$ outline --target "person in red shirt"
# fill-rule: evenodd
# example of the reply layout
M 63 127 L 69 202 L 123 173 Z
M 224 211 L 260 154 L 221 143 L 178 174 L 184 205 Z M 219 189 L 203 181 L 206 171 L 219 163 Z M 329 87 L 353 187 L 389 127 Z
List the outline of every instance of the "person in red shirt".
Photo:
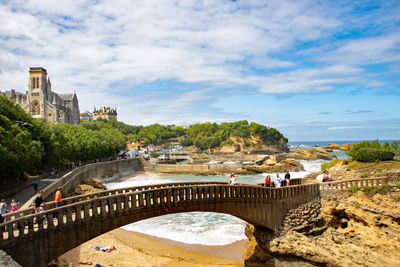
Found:
M 267 175 L 265 179 L 265 181 L 264 186 L 267 187 L 271 187 L 271 179 L 269 175 Z
M 62 206 L 61 199 L 62 201 L 62 197 L 61 190 L 62 192 L 62 187 L 58 187 L 58 189 L 55 195 L 55 206 L 58 207 Z

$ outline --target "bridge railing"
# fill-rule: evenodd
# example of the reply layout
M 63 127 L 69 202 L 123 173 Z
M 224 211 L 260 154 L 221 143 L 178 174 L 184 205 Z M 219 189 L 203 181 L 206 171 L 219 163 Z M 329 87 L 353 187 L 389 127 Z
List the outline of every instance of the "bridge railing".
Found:
M 154 189 L 166 187 L 183 186 L 196 184 L 226 184 L 226 182 L 218 182 L 206 181 L 204 182 L 182 182 L 159 184 L 145 185 L 141 186 L 129 187 L 114 189 L 106 190 L 98 192 L 64 198 L 62 201 L 64 205 L 68 205 L 77 202 L 79 202 L 110 195 L 119 194 L 136 191 L 141 191 L 149 189 Z M 33 214 L 35 209 L 31 206 L 30 208 L 24 209 L 19 210 L 5 214 L 3 214 L 3 217 L 6 222 L 12 220 L 28 215 Z M 54 200 L 49 202 L 46 202 L 45 206 L 44 206 L 46 210 L 55 208 L 55 204 Z
M 288 186 L 299 185 L 304 184 L 305 179 L 301 178 L 294 178 L 290 179 L 289 185 L 286 184 L 286 180 L 285 183 L 281 185 L 284 186 Z M 264 186 L 264 183 L 259 183 L 256 185 L 263 186 Z
M 255 200 L 258 202 L 288 198 L 303 195 L 313 195 L 317 196 L 320 192 L 318 184 L 313 184 L 279 188 L 267 188 L 251 185 L 236 185 L 216 184 L 197 184 L 177 186 L 169 186 L 139 191 L 123 192 L 94 198 L 89 200 L 72 203 L 64 206 L 48 210 L 37 214 L 33 214 L 22 217 L 0 224 L 0 240 L 9 240 L 15 238 L 21 238 L 25 236 L 32 236 L 43 230 L 63 230 L 63 227 L 69 227 L 74 224 L 81 223 L 86 221 L 95 220 L 109 216 L 113 216 L 146 210 L 150 211 L 154 208 L 158 209 L 167 207 L 191 204 L 210 203 L 233 201 L 244 201 Z
M 400 176 L 386 176 L 388 177 L 383 177 L 367 178 L 351 180 L 337 181 L 327 182 L 323 183 L 319 183 L 320 188 L 322 191 L 337 190 L 346 190 L 352 186 L 362 187 L 367 186 L 377 186 L 390 183 L 388 182 L 391 181 L 398 181 L 400 178 Z

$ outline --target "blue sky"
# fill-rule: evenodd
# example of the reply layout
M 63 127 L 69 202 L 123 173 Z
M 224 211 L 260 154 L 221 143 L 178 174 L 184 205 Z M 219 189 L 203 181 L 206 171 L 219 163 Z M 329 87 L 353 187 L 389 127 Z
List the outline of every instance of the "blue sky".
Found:
M 38 66 L 46 68 L 56 93 L 77 91 L 81 111 L 92 111 L 94 106 L 117 106 L 119 120 L 132 125 L 166 124 L 185 125 L 200 122 L 219 122 L 243 120 L 253 121 L 276 128 L 292 141 L 399 139 L 400 131 L 400 1 L 176 1 L 166 0 L 130 1 L 56 1 L 0 1 L 0 90 L 15 89 L 23 93 L 27 88 L 29 67 Z

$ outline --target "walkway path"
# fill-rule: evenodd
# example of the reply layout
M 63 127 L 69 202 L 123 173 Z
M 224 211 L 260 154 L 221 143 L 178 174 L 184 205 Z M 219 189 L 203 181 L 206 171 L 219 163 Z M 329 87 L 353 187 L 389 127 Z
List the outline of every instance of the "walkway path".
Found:
M 30 185 L 21 190 L 11 197 L 5 199 L 9 210 L 10 208 L 10 204 L 12 199 L 15 199 L 15 201 L 19 201 L 21 205 L 17 206 L 20 207 L 33 197 L 35 193 L 32 185 Z M 58 180 L 60 178 L 53 177 L 55 178 L 47 178 L 39 180 L 38 181 L 39 186 L 39 190 L 43 189 L 49 185 L 50 184 Z

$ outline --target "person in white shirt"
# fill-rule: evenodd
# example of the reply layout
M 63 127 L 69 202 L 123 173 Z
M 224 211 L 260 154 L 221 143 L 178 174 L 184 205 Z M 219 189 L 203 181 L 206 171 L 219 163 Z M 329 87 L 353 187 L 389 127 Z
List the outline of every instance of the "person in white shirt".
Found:
M 282 181 L 279 175 L 279 173 L 277 173 L 276 176 L 275 186 L 278 188 L 282 187 L 281 186 L 281 181 Z

